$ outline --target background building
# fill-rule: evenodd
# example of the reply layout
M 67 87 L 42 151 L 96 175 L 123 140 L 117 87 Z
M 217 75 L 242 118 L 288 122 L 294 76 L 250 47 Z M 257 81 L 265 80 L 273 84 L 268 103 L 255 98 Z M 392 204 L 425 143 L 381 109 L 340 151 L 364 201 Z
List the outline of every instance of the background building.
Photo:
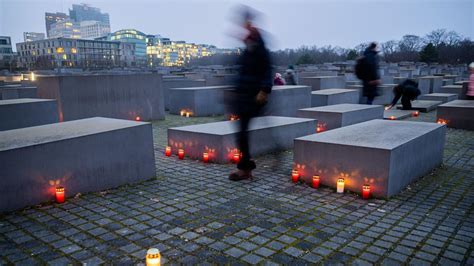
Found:
M 104 23 L 110 27 L 110 23 L 109 14 L 107 13 L 101 13 L 100 9 L 86 4 L 82 4 L 78 5 L 77 4 L 73 4 L 71 9 L 69 9 L 69 15 L 72 20 L 77 22 L 88 21 L 99 21 Z
M 44 33 L 28 32 L 23 32 L 24 42 L 27 42 L 41 40 L 45 39 L 45 35 Z
M 11 38 L 7 36 L 0 36 L 0 69 L 8 68 L 6 69 L 8 69 L 12 67 L 14 63 L 15 59 L 15 54 L 12 49 L 12 47 Z
M 108 35 L 110 32 L 110 25 L 106 23 L 99 21 L 81 21 L 79 25 L 81 38 L 86 39 L 94 39 L 102 37 Z
M 51 25 L 51 27 L 49 33 L 49 38 L 73 38 L 77 39 L 81 38 L 80 28 L 78 23 L 70 19 L 65 19 Z
M 121 44 L 120 42 L 96 40 L 91 40 L 67 38 L 58 38 L 29 42 L 25 42 L 16 44 L 19 58 L 18 63 L 21 67 L 32 69 L 52 69 L 58 67 L 104 68 L 108 68 L 120 66 L 126 66 L 131 63 L 126 60 L 134 60 L 133 55 L 133 45 L 129 44 Z M 123 61 L 121 56 L 124 56 Z
M 59 12 L 54 13 L 48 12 L 46 12 L 45 15 L 45 20 L 47 37 L 50 38 L 50 30 L 52 25 L 56 23 L 70 18 L 69 17 L 67 14 Z
M 117 41 L 123 43 L 130 43 L 134 45 L 135 64 L 133 65 L 142 66 L 146 65 L 147 59 L 146 54 L 147 56 L 147 51 L 146 36 L 143 32 L 133 29 L 123 29 L 110 34 L 105 37 L 99 38 L 102 40 Z

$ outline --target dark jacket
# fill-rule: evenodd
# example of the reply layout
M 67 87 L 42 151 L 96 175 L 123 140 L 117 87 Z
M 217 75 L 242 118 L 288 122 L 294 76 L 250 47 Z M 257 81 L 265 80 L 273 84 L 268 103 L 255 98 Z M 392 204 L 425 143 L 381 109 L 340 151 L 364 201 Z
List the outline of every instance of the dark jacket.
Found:
M 363 82 L 363 96 L 368 97 L 374 97 L 379 95 L 376 85 L 370 85 L 368 81 L 372 81 L 380 79 L 379 72 L 378 73 L 379 65 L 379 59 L 376 51 L 367 48 L 364 53 L 364 58 L 365 56 L 364 63 L 367 68 L 367 77 Z
M 271 93 L 273 82 L 271 62 L 269 53 L 265 46 L 265 43 L 257 29 L 254 29 L 248 36 L 245 41 L 246 47 L 238 59 L 237 64 L 239 67 L 239 71 L 235 86 L 236 88 L 231 99 L 227 100 L 233 113 L 243 116 L 257 116 L 263 107 L 263 106 L 256 103 L 256 96 L 261 90 L 267 93 Z
M 399 100 L 402 96 L 406 97 L 410 100 L 413 100 L 417 98 L 421 93 L 421 92 L 418 88 L 418 83 L 410 79 L 407 79 L 395 87 L 393 91 L 394 95 L 394 99 L 392 101 L 392 105 L 395 105 Z

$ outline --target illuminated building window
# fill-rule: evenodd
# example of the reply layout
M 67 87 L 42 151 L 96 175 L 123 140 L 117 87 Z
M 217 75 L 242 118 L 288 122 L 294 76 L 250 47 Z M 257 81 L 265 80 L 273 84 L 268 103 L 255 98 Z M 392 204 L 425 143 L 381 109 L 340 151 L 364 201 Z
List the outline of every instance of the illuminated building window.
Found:
M 77 53 L 77 49 L 75 48 L 71 48 L 71 53 L 76 54 Z
M 61 47 L 57 47 L 56 49 L 56 53 L 64 53 L 64 48 Z

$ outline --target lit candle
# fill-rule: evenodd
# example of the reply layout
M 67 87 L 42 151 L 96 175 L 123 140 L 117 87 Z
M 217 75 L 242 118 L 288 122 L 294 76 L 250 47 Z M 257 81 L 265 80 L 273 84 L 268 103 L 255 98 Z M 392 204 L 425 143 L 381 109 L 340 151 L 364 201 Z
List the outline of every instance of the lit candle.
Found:
M 321 132 L 321 127 L 319 126 L 317 126 L 316 131 L 317 133 Z
M 233 154 L 233 162 L 237 164 L 238 162 L 239 164 L 240 158 L 240 153 L 237 152 Z
M 389 119 L 391 120 L 395 120 L 395 116 L 390 116 Z
M 190 116 L 190 112 L 186 112 L 186 117 L 189 118 Z
M 64 203 L 65 201 L 65 188 L 63 187 L 56 187 L 56 202 L 59 203 Z
M 337 181 L 337 193 L 344 193 L 344 178 L 339 178 Z
M 35 76 L 34 72 L 31 72 L 31 81 L 35 81 Z
M 364 199 L 368 199 L 370 196 L 370 185 L 366 185 L 368 184 L 364 185 L 363 184 L 362 191 L 362 198 Z
M 443 119 L 438 119 L 437 123 L 440 124 L 446 125 L 447 123 L 447 121 Z
M 178 157 L 180 160 L 184 159 L 184 150 L 183 149 L 179 149 L 178 152 Z
M 135 119 L 136 121 L 140 121 L 141 120 L 140 116 L 136 116 Z
M 181 116 L 184 116 L 185 115 L 185 111 L 183 110 L 181 110 L 180 113 Z
M 206 152 L 204 152 L 203 155 L 203 162 L 207 163 L 209 160 L 209 154 Z
M 171 147 L 169 146 L 167 146 L 165 150 L 165 155 L 169 157 L 170 155 L 171 157 Z
M 148 250 L 146 256 L 146 266 L 160 266 L 161 264 L 161 256 L 159 250 L 156 248 L 152 248 Z
M 293 183 L 297 183 L 299 180 L 300 175 L 299 174 L 298 170 L 293 170 L 292 173 L 292 181 Z
M 312 187 L 314 188 L 318 188 L 320 183 L 320 179 L 319 175 L 314 175 L 312 179 Z
M 413 114 L 414 117 L 418 117 L 419 115 L 419 111 L 414 111 Z

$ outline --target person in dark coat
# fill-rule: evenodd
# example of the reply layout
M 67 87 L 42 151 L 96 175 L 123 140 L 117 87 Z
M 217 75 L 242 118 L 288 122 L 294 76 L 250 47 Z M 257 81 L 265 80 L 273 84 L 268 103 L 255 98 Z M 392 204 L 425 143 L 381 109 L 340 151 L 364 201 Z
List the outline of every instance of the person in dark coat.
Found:
M 402 108 L 404 110 L 411 110 L 412 108 L 411 101 L 416 99 L 421 93 L 421 92 L 418 88 L 418 83 L 415 81 L 410 79 L 406 79 L 405 81 L 394 87 L 393 91 L 394 95 L 394 100 L 393 98 L 391 105 L 387 106 L 387 110 L 392 108 L 392 107 L 396 105 L 400 98 L 401 98 Z
M 239 118 L 238 148 L 241 152 L 242 156 L 237 166 L 238 170 L 230 174 L 229 179 L 235 181 L 243 180 L 252 177 L 251 171 L 256 168 L 256 164 L 251 158 L 247 132 L 251 119 L 259 115 L 263 107 L 267 102 L 268 96 L 271 92 L 273 80 L 272 77 L 272 71 L 270 55 L 265 46 L 265 43 L 259 31 L 252 23 L 254 15 L 250 8 L 243 11 L 244 22 L 243 26 L 247 33 L 243 40 L 245 48 L 238 60 L 239 72 L 236 84 L 236 88 L 234 96 L 231 100 L 231 108 L 235 114 L 237 114 Z
M 364 53 L 364 58 L 365 56 L 364 62 L 367 72 L 366 76 L 363 81 L 363 96 L 367 97 L 367 104 L 372 104 L 375 98 L 378 94 L 377 86 L 380 85 L 380 76 L 378 71 L 379 67 L 379 61 L 377 47 L 377 43 L 373 42 L 368 46 Z
M 286 85 L 297 85 L 296 76 L 293 65 L 289 65 L 287 71 L 286 69 L 285 77 Z

